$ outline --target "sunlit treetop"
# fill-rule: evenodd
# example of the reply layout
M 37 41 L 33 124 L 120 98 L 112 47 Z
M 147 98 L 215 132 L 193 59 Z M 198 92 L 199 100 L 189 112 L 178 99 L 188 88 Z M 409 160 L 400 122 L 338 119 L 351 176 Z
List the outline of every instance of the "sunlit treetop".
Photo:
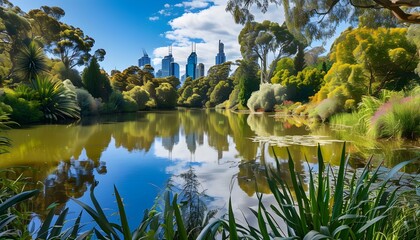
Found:
M 396 26 L 400 23 L 409 23 L 420 24 L 420 0 L 229 0 L 227 5 L 226 10 L 232 13 L 237 23 L 243 24 L 254 19 L 254 17 L 250 10 L 250 6 L 255 6 L 265 13 L 272 4 L 283 6 L 287 26 L 292 33 L 302 41 L 310 42 L 315 39 L 325 39 L 331 37 L 339 24 L 345 22 L 354 25 L 359 24 L 363 26 L 374 27 L 392 27 Z

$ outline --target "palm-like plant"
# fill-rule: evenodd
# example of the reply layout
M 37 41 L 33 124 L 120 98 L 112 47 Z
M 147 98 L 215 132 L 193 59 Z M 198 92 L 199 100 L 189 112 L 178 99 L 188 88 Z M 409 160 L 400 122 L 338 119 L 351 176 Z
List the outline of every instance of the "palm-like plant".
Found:
M 47 77 L 36 77 L 31 84 L 36 93 L 36 98 L 40 103 L 41 110 L 44 114 L 44 117 L 48 120 L 55 120 L 69 118 L 80 118 L 80 108 L 78 105 L 75 92 L 65 87 L 61 81 L 53 80 Z
M 27 46 L 25 46 L 17 57 L 16 66 L 16 71 L 18 75 L 25 81 L 30 81 L 42 73 L 47 71 L 47 64 L 45 55 L 42 48 L 38 47 L 33 41 Z

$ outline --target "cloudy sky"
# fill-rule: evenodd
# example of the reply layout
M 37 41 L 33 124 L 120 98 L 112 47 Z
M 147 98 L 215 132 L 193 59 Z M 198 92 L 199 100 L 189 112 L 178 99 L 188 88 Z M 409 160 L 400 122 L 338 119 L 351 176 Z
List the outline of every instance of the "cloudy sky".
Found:
M 234 61 L 240 58 L 239 44 L 237 38 L 242 26 L 235 24 L 231 15 L 225 9 L 227 0 L 156 0 L 152 1 L 132 0 L 106 1 L 102 0 L 10 0 L 26 12 L 44 5 L 61 7 L 65 10 L 66 14 L 62 21 L 82 29 L 85 33 L 96 40 L 95 48 L 104 48 L 107 53 L 105 60 L 101 64 L 103 68 L 109 72 L 114 69 L 122 70 L 132 65 L 136 65 L 138 59 L 142 56 L 144 48 L 152 59 L 155 70 L 161 69 L 161 58 L 168 54 L 168 46 L 172 44 L 174 59 L 180 64 L 181 76 L 185 71 L 186 60 L 191 51 L 191 43 L 196 42 L 198 61 L 204 63 L 206 71 L 214 64 L 218 48 L 218 41 L 221 40 L 225 45 L 225 52 L 228 60 Z M 267 13 L 263 14 L 255 10 L 257 22 L 266 19 L 283 23 L 283 15 L 281 10 L 273 5 Z

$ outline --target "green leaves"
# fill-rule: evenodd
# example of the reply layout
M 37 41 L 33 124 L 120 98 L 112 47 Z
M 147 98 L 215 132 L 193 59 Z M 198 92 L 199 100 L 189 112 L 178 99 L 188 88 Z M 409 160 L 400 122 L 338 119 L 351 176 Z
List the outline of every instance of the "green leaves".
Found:
M 59 119 L 72 118 L 76 119 L 80 118 L 80 108 L 78 105 L 75 92 L 65 87 L 62 82 L 50 79 L 46 77 L 36 77 L 31 83 L 32 88 L 36 91 L 36 100 L 40 101 L 40 106 L 41 110 L 44 114 L 45 119 L 57 121 Z
M 32 41 L 28 46 L 24 46 L 17 58 L 16 63 L 16 71 L 21 78 L 25 81 L 30 81 L 41 74 L 47 72 L 48 68 L 44 52 L 41 47 L 39 47 Z
M 270 209 L 267 209 L 262 200 L 262 195 L 257 194 L 258 202 L 258 211 L 250 209 L 254 214 L 258 223 L 257 227 L 249 224 L 247 219 L 247 226 L 239 225 L 236 221 L 232 209 L 231 200 L 229 201 L 228 220 L 221 220 L 220 223 L 223 228 L 222 239 L 228 239 L 223 237 L 228 231 L 230 239 L 270 239 L 275 238 L 288 239 L 373 239 L 379 235 L 386 235 L 393 225 L 389 215 L 391 211 L 395 206 L 397 196 L 395 190 L 391 192 L 388 184 L 390 180 L 400 169 L 408 164 L 412 163 L 418 159 L 407 161 L 397 165 L 386 174 L 383 180 L 379 180 L 380 174 L 379 168 L 371 172 L 369 162 L 357 177 L 355 172 L 348 182 L 347 161 L 344 142 L 341 154 L 340 164 L 335 171 L 332 166 L 326 165 L 319 146 L 318 149 L 318 174 L 314 175 L 313 171 L 309 166 L 309 181 L 305 182 L 295 169 L 293 160 L 289 153 L 288 165 L 292 183 L 290 186 L 281 176 L 280 163 L 275 154 L 276 168 L 266 167 L 266 179 L 276 202 L 270 205 Z M 308 191 L 303 187 L 306 183 L 309 187 Z M 282 229 L 287 229 L 287 233 L 282 232 Z M 282 226 L 283 221 L 286 227 Z

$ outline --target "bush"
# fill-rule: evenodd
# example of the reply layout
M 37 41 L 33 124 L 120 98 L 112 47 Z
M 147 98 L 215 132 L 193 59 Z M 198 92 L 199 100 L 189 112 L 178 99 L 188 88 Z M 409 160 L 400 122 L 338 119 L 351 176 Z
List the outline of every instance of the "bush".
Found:
M 54 80 L 44 77 L 38 77 L 33 81 L 31 82 L 32 86 L 36 93 L 36 100 L 38 100 L 40 104 L 40 109 L 44 114 L 44 118 L 50 120 L 54 120 L 70 118 L 80 118 L 80 109 L 78 105 L 76 97 L 76 93 L 69 87 L 63 84 L 63 82 Z
M 233 108 L 235 106 L 239 103 L 239 94 L 240 90 L 237 86 L 236 89 L 235 87 L 229 96 L 229 98 L 225 105 L 227 109 Z
M 260 90 L 252 93 L 250 98 L 249 99 L 247 104 L 248 108 L 252 111 L 261 110 L 267 112 L 273 111 L 276 104 L 281 104 L 283 101 L 285 97 L 285 89 L 282 85 L 278 84 L 261 84 L 260 86 Z
M 202 100 L 203 100 L 201 96 L 195 93 L 193 94 L 185 101 L 185 105 L 189 107 L 194 107 L 198 108 L 202 107 Z
M 314 117 L 319 118 L 324 122 L 328 120 L 333 115 L 341 111 L 340 102 L 338 99 L 334 98 L 328 98 L 321 101 L 310 114 L 311 117 Z
M 124 97 L 126 96 L 134 100 L 136 100 L 135 101 L 137 105 L 137 110 L 144 110 L 146 107 L 147 102 L 150 100 L 150 94 L 143 88 L 139 86 L 136 86 L 129 91 L 123 92 Z
M 168 83 L 163 83 L 158 87 L 156 89 L 156 99 L 157 107 L 160 108 L 168 109 L 173 108 L 175 107 L 177 102 L 178 96 L 176 89 L 170 84 Z
M 134 99 L 127 95 L 125 95 L 119 91 L 115 90 L 111 94 L 109 98 L 109 101 L 102 106 L 101 111 L 103 113 L 110 113 L 129 112 L 134 112 L 138 109 L 136 101 Z
M 87 90 L 79 88 L 76 88 L 75 91 L 77 98 L 78 104 L 81 110 L 81 116 L 85 116 L 94 115 L 98 114 L 101 103 L 102 102 L 98 99 L 93 98 L 93 97 Z
M 6 110 L 11 120 L 21 124 L 25 124 L 37 122 L 41 121 L 43 117 L 43 113 L 40 109 L 40 103 L 35 100 L 27 100 L 23 98 L 24 94 L 14 91 L 10 89 L 7 89 L 4 95 L 1 100 L 10 107 Z M 27 87 L 23 87 L 19 90 L 27 89 Z
M 228 99 L 230 94 L 232 91 L 232 87 L 229 83 L 228 81 L 220 81 L 214 88 L 210 95 L 210 102 L 211 106 L 215 106 L 221 103 L 222 103 Z

